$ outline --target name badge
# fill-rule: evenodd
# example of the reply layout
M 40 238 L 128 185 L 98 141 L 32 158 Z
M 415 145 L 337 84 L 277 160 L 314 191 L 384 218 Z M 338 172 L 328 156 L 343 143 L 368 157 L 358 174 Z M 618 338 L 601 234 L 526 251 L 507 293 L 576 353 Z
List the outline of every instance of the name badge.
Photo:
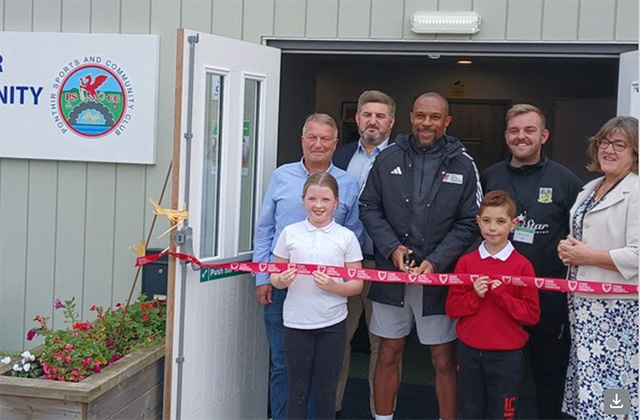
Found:
M 463 175 L 461 174 L 449 173 L 445 173 L 443 177 L 443 182 L 448 183 L 459 184 L 463 184 Z
M 527 228 L 518 226 L 515 230 L 513 236 L 513 240 L 519 242 L 530 244 L 533 244 L 534 241 L 535 231 L 533 228 Z

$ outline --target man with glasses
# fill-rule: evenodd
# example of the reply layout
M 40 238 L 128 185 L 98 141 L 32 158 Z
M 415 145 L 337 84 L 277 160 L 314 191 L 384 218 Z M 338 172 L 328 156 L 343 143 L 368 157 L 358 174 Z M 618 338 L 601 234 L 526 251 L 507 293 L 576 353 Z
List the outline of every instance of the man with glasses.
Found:
M 333 217 L 337 223 L 352 230 L 362 243 L 363 227 L 359 219 L 358 200 L 359 189 L 356 181 L 348 174 L 332 164 L 332 157 L 337 145 L 337 128 L 334 119 L 326 114 L 313 114 L 306 119 L 302 132 L 301 141 L 303 156 L 300 161 L 282 165 L 273 172 L 261 207 L 260 214 L 254 237 L 253 262 L 274 261 L 273 249 L 280 234 L 285 226 L 305 219 L 307 215 L 302 198 L 303 186 L 310 174 L 317 172 L 328 172 L 336 178 L 339 186 L 339 203 Z M 265 328 L 271 354 L 270 381 L 270 396 L 271 416 L 274 420 L 285 418 L 288 389 L 288 379 L 285 363 L 283 330 L 283 304 L 288 290 L 272 288 L 268 274 L 259 272 L 256 276 L 255 294 L 258 300 L 264 307 Z M 313 416 L 311 408 L 309 412 Z
M 569 213 L 583 182 L 567 168 L 549 159 L 542 154 L 542 146 L 550 139 L 543 112 L 531 104 L 516 104 L 506 114 L 507 127 L 505 133 L 506 143 L 512 154 L 506 161 L 499 162 L 488 168 L 481 176 L 483 191 L 506 190 L 516 202 L 519 224 L 511 238 L 514 247 L 532 263 L 538 277 L 565 278 L 567 269 L 559 259 L 556 250 L 559 241 L 569 234 Z M 529 342 L 537 399 L 538 419 L 564 419 L 561 409 L 570 343 L 566 294 L 540 290 L 541 319 L 537 325 L 527 329 L 530 335 Z

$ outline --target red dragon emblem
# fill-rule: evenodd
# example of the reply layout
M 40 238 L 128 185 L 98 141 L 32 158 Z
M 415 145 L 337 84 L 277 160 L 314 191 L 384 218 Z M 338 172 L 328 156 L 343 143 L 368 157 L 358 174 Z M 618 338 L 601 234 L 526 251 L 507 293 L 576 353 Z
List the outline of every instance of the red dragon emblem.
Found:
M 80 89 L 83 89 L 86 93 L 88 99 L 97 99 L 97 89 L 102 85 L 103 85 L 108 78 L 108 76 L 103 74 L 97 76 L 95 80 L 93 80 L 92 76 L 93 75 L 89 74 L 85 77 L 79 77 L 80 85 Z

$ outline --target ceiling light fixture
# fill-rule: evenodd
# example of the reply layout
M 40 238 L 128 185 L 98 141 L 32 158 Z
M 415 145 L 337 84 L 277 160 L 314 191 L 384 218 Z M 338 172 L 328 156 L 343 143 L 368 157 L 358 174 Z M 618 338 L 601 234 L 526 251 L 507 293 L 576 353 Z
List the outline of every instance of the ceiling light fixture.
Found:
M 480 31 L 481 16 L 477 13 L 473 12 L 433 12 L 417 11 L 411 17 L 411 31 L 418 34 L 436 34 L 440 33 L 457 34 L 474 34 Z
M 474 62 L 471 60 L 459 60 L 456 62 L 460 65 L 470 65 Z

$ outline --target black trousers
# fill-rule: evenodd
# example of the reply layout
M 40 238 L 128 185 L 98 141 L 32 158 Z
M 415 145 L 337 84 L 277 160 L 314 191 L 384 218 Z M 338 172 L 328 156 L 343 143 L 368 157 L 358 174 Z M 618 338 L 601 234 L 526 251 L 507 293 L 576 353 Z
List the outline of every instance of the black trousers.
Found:
M 522 349 L 507 351 L 486 351 L 475 349 L 458 341 L 457 362 L 458 360 L 458 419 L 515 419 L 519 403 L 521 382 L 523 374 L 524 358 Z
M 571 341 L 567 313 L 543 313 L 537 325 L 526 328 L 530 335 L 528 346 L 531 354 L 532 368 L 536 391 L 536 395 L 539 419 L 557 419 L 570 418 L 561 412 Z
M 346 340 L 346 320 L 337 324 L 324 328 L 309 330 L 296 329 L 284 327 L 284 336 L 285 357 L 289 381 L 289 387 L 286 414 L 286 419 L 305 419 L 306 415 L 310 389 L 314 389 L 315 403 L 314 419 L 335 419 L 335 401 L 338 381 L 344 355 Z

